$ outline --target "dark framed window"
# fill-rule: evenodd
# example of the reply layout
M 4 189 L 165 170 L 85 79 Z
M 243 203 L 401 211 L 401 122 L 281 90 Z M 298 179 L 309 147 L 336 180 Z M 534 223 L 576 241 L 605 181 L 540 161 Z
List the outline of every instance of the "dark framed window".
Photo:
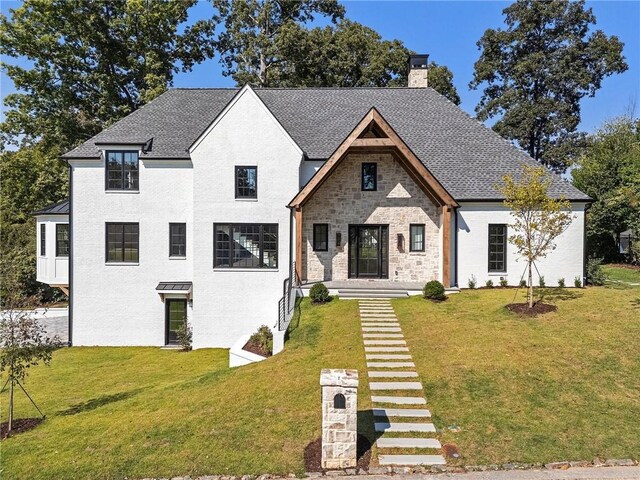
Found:
M 170 223 L 169 226 L 170 232 L 169 257 L 186 257 L 186 223 Z
M 106 261 L 111 263 L 132 262 L 139 262 L 139 223 L 106 223 Z
M 488 267 L 489 272 L 506 272 L 506 261 L 507 239 L 507 225 L 503 224 L 489 224 L 488 255 Z
M 362 191 L 377 191 L 377 163 L 362 163 L 362 180 L 361 187 Z
M 235 199 L 257 199 L 257 166 L 235 166 Z
M 214 268 L 263 268 L 272 269 L 277 268 L 278 240 L 278 224 L 214 224 Z
M 425 249 L 425 224 L 410 224 L 410 251 L 415 252 L 423 252 Z
M 40 227 L 40 256 L 46 256 L 46 224 L 41 224 Z
M 313 251 L 328 251 L 328 224 L 313 224 Z
M 137 151 L 106 151 L 106 190 L 131 190 L 135 191 L 139 189 L 139 160 Z
M 69 224 L 56 224 L 56 257 L 69 257 Z

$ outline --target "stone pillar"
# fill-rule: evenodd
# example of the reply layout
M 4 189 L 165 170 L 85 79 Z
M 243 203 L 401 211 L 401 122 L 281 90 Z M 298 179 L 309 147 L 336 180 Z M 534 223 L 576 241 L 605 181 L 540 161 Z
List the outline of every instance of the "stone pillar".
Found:
M 357 398 L 358 370 L 330 369 L 323 369 L 321 372 L 320 383 L 322 390 L 322 468 L 329 469 L 337 469 L 355 467 L 357 463 Z

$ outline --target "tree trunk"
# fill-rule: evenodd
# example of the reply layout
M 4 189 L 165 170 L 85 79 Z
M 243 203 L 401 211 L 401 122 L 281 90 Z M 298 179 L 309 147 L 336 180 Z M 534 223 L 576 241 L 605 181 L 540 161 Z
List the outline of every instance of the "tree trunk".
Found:
M 10 391 L 9 406 L 9 410 L 8 423 L 7 432 L 10 433 L 12 429 L 13 416 L 14 402 L 14 379 L 12 375 L 10 382 Z
M 532 263 L 530 260 L 528 263 L 528 300 L 529 308 L 533 308 L 533 292 L 532 271 Z
M 260 56 L 260 70 L 259 74 L 260 82 L 261 83 L 260 87 L 266 87 L 267 85 L 267 67 L 265 57 L 263 53 L 261 53 Z

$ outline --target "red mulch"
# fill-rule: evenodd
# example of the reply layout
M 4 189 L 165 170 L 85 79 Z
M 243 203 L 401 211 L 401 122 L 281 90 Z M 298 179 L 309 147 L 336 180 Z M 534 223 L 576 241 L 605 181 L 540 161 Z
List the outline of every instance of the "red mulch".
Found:
M 322 440 L 320 436 L 319 438 L 309 444 L 305 448 L 304 453 L 305 471 L 310 472 L 326 472 L 321 466 L 322 446 Z M 371 444 L 367 438 L 361 435 L 358 435 L 357 440 L 357 468 L 360 470 L 368 470 L 371 459 Z
M 10 435 L 12 436 L 34 428 L 44 420 L 41 418 L 24 418 L 22 419 L 14 419 L 13 423 L 13 427 Z M 8 435 L 8 422 L 4 422 L 0 424 L 0 440 L 4 440 Z
M 619 263 L 615 263 L 611 264 L 607 264 L 606 266 L 616 267 L 629 269 L 631 270 L 640 271 L 640 265 L 625 264 Z
M 452 443 L 447 443 L 442 446 L 442 449 L 445 456 L 449 458 L 460 458 L 461 456 L 457 445 Z
M 264 357 L 270 357 L 272 354 L 263 350 L 261 345 L 256 343 L 252 343 L 250 340 L 249 342 L 247 342 L 243 348 L 243 350 L 248 351 L 255 354 L 260 355 Z
M 555 311 L 557 310 L 557 306 L 544 303 L 540 302 L 536 302 L 531 309 L 527 303 L 513 303 L 507 305 L 507 309 L 515 313 L 532 317 L 543 314 Z

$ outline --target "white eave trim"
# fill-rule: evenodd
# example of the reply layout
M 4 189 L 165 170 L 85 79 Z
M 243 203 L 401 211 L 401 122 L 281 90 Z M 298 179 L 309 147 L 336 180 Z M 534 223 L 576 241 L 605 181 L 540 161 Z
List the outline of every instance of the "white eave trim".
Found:
M 195 141 L 188 149 L 189 153 L 192 154 L 200 144 L 235 105 L 242 96 L 246 94 L 252 95 L 256 99 L 263 110 L 273 121 L 288 140 L 301 156 L 305 155 L 303 151 L 264 103 L 251 87 L 251 86 L 247 84 L 235 95 L 229 103 L 200 136 Z

